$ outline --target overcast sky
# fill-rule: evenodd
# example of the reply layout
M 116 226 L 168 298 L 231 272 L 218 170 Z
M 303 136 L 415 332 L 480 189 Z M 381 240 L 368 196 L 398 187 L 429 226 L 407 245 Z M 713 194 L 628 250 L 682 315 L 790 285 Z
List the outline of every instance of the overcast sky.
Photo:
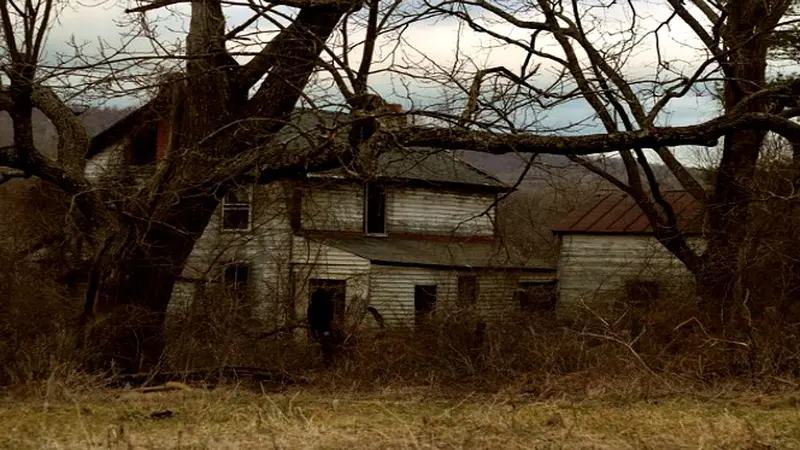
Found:
M 496 41 L 459 27 L 457 22 L 451 21 L 430 22 L 413 25 L 403 36 L 399 61 L 407 65 L 413 63 L 435 72 L 435 66 L 449 68 L 457 58 L 461 62 L 470 57 L 473 62 L 463 67 L 468 72 L 483 67 L 502 65 L 516 71 L 524 58 L 521 50 L 507 46 L 498 46 Z M 58 52 L 69 51 L 67 41 L 74 37 L 80 43 L 86 43 L 85 49 L 97 48 L 101 39 L 116 46 L 125 39 L 119 23 L 133 18 L 123 12 L 128 2 L 107 1 L 96 3 L 72 4 L 60 14 L 59 23 L 48 36 L 48 59 Z M 409 106 L 426 106 L 442 100 L 442 86 L 422 83 L 405 76 L 382 74 L 371 78 L 371 88 Z M 705 58 L 690 29 L 676 19 L 668 30 L 661 33 L 661 56 L 673 62 L 673 68 L 687 75 Z M 657 119 L 660 125 L 686 125 L 709 119 L 718 113 L 719 107 L 706 88 L 672 101 L 669 108 Z M 547 111 L 536 111 L 525 120 L 535 120 L 538 127 L 554 129 L 580 121 L 591 115 L 591 111 L 584 101 L 569 103 Z M 656 64 L 654 39 L 643 38 L 636 51 L 631 53 L 625 65 L 626 74 L 633 80 L 652 79 Z M 593 36 L 600 42 L 613 42 L 618 32 L 628 25 L 629 12 L 623 8 L 610 11 L 590 25 L 596 30 Z M 636 0 L 639 27 L 653 29 L 658 19 L 668 14 L 668 8 L 662 4 L 648 1 Z M 165 42 L 179 43 L 183 41 L 185 24 L 175 19 L 158 22 L 156 29 Z M 545 61 L 533 61 L 542 64 L 540 72 L 531 79 L 533 84 L 544 86 L 553 79 L 553 67 Z M 228 10 L 228 29 L 243 21 L 250 15 L 246 10 Z M 492 29 L 504 35 L 523 37 L 528 34 L 505 25 L 495 25 Z M 378 49 L 377 58 L 385 57 L 395 42 L 386 39 Z M 583 127 L 572 132 L 602 131 L 596 121 L 590 121 Z M 134 48 L 141 50 L 148 48 L 142 39 Z M 150 18 L 164 17 L 167 13 L 147 13 Z M 257 22 L 255 27 L 264 30 L 269 28 L 268 24 Z M 123 99 L 114 103 L 126 103 L 131 99 Z M 322 82 L 318 85 L 327 87 L 330 83 Z M 359 55 L 353 55 L 355 64 Z

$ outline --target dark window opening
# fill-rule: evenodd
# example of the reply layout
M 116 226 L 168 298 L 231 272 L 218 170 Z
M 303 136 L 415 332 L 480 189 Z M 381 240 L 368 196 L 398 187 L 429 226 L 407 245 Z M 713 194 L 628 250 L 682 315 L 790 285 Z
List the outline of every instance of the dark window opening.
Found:
M 435 308 L 437 297 L 437 285 L 416 285 L 414 292 L 415 316 L 415 327 L 419 328 L 423 327 L 430 322 L 435 312 Z
M 365 187 L 365 209 L 364 213 L 365 231 L 368 234 L 386 234 L 386 191 L 385 186 L 368 183 Z
M 626 283 L 626 289 L 627 299 L 630 306 L 647 309 L 649 308 L 658 300 L 660 288 L 659 282 L 654 280 L 628 280 Z
M 229 191 L 222 200 L 222 230 L 250 230 L 250 193 L 249 189 L 241 188 L 234 188 Z
M 140 166 L 152 163 L 156 161 L 157 141 L 157 128 L 156 124 L 150 124 L 144 127 L 133 135 L 128 150 L 128 164 L 135 166 Z
M 557 299 L 557 291 L 555 282 L 521 282 L 516 294 L 520 309 L 523 314 L 550 314 L 555 312 Z
M 241 302 L 247 298 L 248 291 L 250 268 L 247 264 L 234 264 L 225 266 L 223 278 L 224 287 L 227 295 L 231 298 Z
M 317 337 L 329 334 L 340 328 L 344 320 L 345 310 L 346 286 L 346 280 L 310 279 L 310 293 L 307 311 L 307 318 L 310 330 L 313 336 Z
M 293 188 L 290 201 L 290 224 L 292 231 L 297 232 L 301 230 L 302 226 L 302 204 L 303 192 L 301 188 Z
M 458 282 L 457 290 L 458 296 L 458 305 L 462 307 L 467 307 L 475 305 L 477 303 L 478 291 L 478 280 L 476 275 L 458 275 Z

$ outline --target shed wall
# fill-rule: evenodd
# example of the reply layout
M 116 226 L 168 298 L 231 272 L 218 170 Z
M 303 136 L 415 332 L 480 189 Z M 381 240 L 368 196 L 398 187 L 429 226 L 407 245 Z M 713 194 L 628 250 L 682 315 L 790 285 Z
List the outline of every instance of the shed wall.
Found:
M 679 260 L 662 246 L 654 237 L 645 235 L 620 235 L 566 234 L 562 236 L 560 259 L 558 263 L 559 309 L 560 314 L 573 314 L 588 307 L 601 310 L 608 307 L 621 298 L 626 281 L 635 279 L 658 280 L 663 288 L 662 293 L 667 294 L 691 287 L 693 280 L 692 276 Z M 700 238 L 690 240 L 690 245 L 696 248 L 702 247 L 704 243 Z

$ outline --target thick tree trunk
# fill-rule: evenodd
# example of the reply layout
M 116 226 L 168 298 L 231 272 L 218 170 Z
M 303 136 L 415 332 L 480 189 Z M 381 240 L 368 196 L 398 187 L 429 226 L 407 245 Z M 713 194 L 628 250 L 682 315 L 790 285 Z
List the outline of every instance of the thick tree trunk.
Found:
M 696 275 L 697 279 L 699 307 L 711 329 L 721 331 L 739 326 L 747 289 L 745 273 L 747 265 L 747 234 L 750 221 L 749 205 L 757 161 L 766 132 L 759 130 L 742 130 L 725 135 L 723 154 L 717 175 L 714 193 L 708 206 L 709 227 L 708 246 L 703 267 Z M 766 37 L 761 28 L 765 25 L 767 13 L 760 2 L 732 2 L 727 23 L 727 41 L 731 43 L 729 60 L 723 64 L 728 79 L 724 91 L 724 109 L 727 114 L 737 107 L 746 113 L 757 113 L 766 111 L 766 105 L 763 100 L 750 101 L 746 106 L 741 103 L 749 95 L 765 87 L 767 46 Z
M 168 80 L 180 93 L 180 115 L 173 111 L 174 146 L 160 165 L 152 182 L 134 198 L 124 200 L 117 227 L 119 231 L 110 238 L 110 243 L 96 264 L 95 289 L 88 293 L 84 315 L 86 348 L 97 351 L 98 365 L 107 368 L 112 360 L 124 373 L 152 369 L 161 358 L 164 347 L 163 329 L 165 316 L 176 278 L 181 274 L 196 241 L 202 234 L 218 204 L 218 200 L 237 179 L 259 164 L 280 168 L 290 165 L 307 168 L 311 163 L 309 155 L 272 153 L 266 144 L 286 122 L 315 68 L 323 45 L 349 7 L 345 5 L 311 6 L 301 9 L 291 25 L 284 29 L 249 65 L 241 66 L 225 51 L 225 20 L 219 0 L 200 0 L 192 3 L 192 15 L 187 45 L 186 73 Z M 246 94 L 265 72 L 267 76 L 253 95 Z
M 99 261 L 96 292 L 87 304 L 87 315 L 91 318 L 87 332 L 88 349 L 95 360 L 94 367 L 107 368 L 112 364 L 124 372 L 136 372 L 152 368 L 159 362 L 164 348 L 163 329 L 166 311 L 176 279 L 182 271 L 196 240 L 203 231 L 217 205 L 217 200 L 213 194 L 185 196 L 173 210 L 176 214 L 172 217 L 155 217 L 151 220 L 127 219 L 121 226 L 124 232 L 113 239 L 108 250 Z

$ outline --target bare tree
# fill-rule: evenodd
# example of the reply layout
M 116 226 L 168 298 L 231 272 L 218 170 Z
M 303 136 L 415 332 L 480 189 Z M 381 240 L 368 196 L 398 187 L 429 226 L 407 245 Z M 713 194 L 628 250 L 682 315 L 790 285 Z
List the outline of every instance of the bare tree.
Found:
M 769 130 L 797 143 L 795 117 L 798 82 L 769 85 L 765 78 L 771 41 L 792 23 L 785 18 L 791 1 L 750 2 L 672 1 L 641 7 L 634 2 L 623 4 L 539 0 L 515 4 L 463 1 L 428 2 L 429 8 L 440 14 L 457 18 L 474 32 L 521 53 L 520 70 L 503 66 L 477 69 L 472 84 L 463 81 L 468 116 L 485 125 L 488 117 L 511 117 L 536 106 L 549 109 L 555 104 L 576 99 L 585 101 L 606 133 L 576 138 L 530 136 L 516 123 L 511 124 L 508 135 L 486 133 L 482 142 L 472 140 L 481 133 L 457 132 L 431 143 L 497 152 L 507 150 L 553 153 L 559 148 L 573 160 L 630 195 L 648 216 L 658 240 L 697 276 L 700 305 L 713 329 L 729 324 L 744 301 L 742 248 L 746 243 L 753 178 L 763 141 Z M 673 207 L 664 200 L 652 163 L 654 157 L 668 168 L 684 189 L 708 206 L 708 248 L 702 253 L 692 248 L 680 228 Z M 674 100 L 693 95 L 698 90 L 713 91 L 715 85 L 722 87 L 722 115 L 696 127 L 658 127 L 658 120 Z M 713 190 L 707 191 L 669 146 L 691 142 L 708 147 L 725 136 Z M 693 33 L 695 64 L 687 64 L 670 55 L 665 42 L 671 39 L 668 30 L 675 25 Z M 619 178 L 583 155 L 599 152 L 612 145 L 625 163 L 626 177 Z M 503 103 L 479 92 L 489 77 L 501 78 L 515 87 L 514 96 L 530 100 Z M 656 69 L 645 75 L 629 61 L 646 49 L 654 52 Z M 547 84 L 534 84 L 542 64 L 554 71 Z
M 635 3 L 629 4 L 632 27 L 606 48 L 587 22 L 613 5 L 541 0 L 515 5 L 464 0 L 429 3 L 420 11 L 401 10 L 399 1 L 289 0 L 247 3 L 253 18 L 227 29 L 224 9 L 238 4 L 217 0 L 192 0 L 184 51 L 173 56 L 184 63 L 180 71 L 162 79 L 159 94 L 109 130 L 91 140 L 84 125 L 43 71 L 42 50 L 56 4 L 51 0 L 28 1 L 0 0 L 0 20 L 3 28 L 2 69 L 9 83 L 0 90 L 0 110 L 9 112 L 14 124 L 14 144 L 0 149 L 0 166 L 10 167 L 9 176 L 36 176 L 73 196 L 74 218 L 92 267 L 83 322 L 101 314 L 107 318 L 88 336 L 89 342 L 113 342 L 104 359 L 116 358 L 125 371 L 155 364 L 162 353 L 164 315 L 176 279 L 226 189 L 263 166 L 257 177 L 264 183 L 307 171 L 349 163 L 394 145 L 468 149 L 494 154 L 521 152 L 569 155 L 582 165 L 603 175 L 584 155 L 619 151 L 627 166 L 628 180 L 605 177 L 634 197 L 650 218 L 660 241 L 702 279 L 704 305 L 711 318 L 728 307 L 727 289 L 735 272 L 715 264 L 733 255 L 740 225 L 747 222 L 747 187 L 765 130 L 775 131 L 793 142 L 800 142 L 800 127 L 791 120 L 795 110 L 771 110 L 772 100 L 796 94 L 800 85 L 765 89 L 766 36 L 779 25 L 788 1 L 709 3 L 697 0 L 691 10 L 679 1 L 666 0 L 672 15 L 644 34 L 655 37 L 671 22 L 680 19 L 694 31 L 707 50 L 707 61 L 689 76 L 674 74 L 663 60 L 660 75 L 645 90 L 625 73 L 624 58 L 636 49 L 642 37 Z M 397 62 L 374 68 L 377 36 L 394 32 L 398 43 L 410 23 L 446 16 L 509 47 L 525 50 L 520 72 L 503 67 L 481 69 L 465 86 L 465 108 L 451 114 L 411 111 L 437 120 L 437 126 L 390 127 L 383 118 L 400 114 L 368 89 L 370 75 L 379 69 L 409 74 L 409 64 Z M 709 145 L 724 136 L 726 147 L 711 210 L 713 231 L 707 253 L 701 256 L 690 249 L 652 175 L 645 149 L 652 149 L 689 192 L 705 201 L 708 194 L 667 147 L 677 145 Z M 87 154 L 144 122 L 169 116 L 176 130 L 171 151 L 145 186 L 121 196 L 93 185 L 83 176 Z M 346 138 L 329 139 L 298 152 L 269 144 L 285 124 L 313 76 L 322 72 L 330 76 L 353 113 Z M 605 132 L 566 137 L 517 126 L 514 113 L 536 105 L 547 109 L 571 99 L 582 99 L 591 105 Z M 725 111 L 717 118 L 690 126 L 657 126 L 656 119 L 672 100 L 688 94 L 697 84 L 722 78 L 725 88 Z M 56 162 L 45 158 L 34 143 L 30 116 L 37 107 L 58 127 L 59 151 Z M 251 58 L 239 63 L 232 44 L 254 21 L 263 19 L 273 24 L 273 37 L 258 47 L 249 43 L 241 53 Z M 534 58 L 560 68 L 554 78 L 541 87 L 533 85 Z M 157 0 L 145 2 L 127 12 L 139 15 L 186 0 Z M 488 16 L 526 34 L 520 39 L 493 30 L 485 21 Z M 548 54 L 538 44 L 544 34 L 561 50 Z M 483 83 L 493 78 L 496 95 L 481 95 Z M 354 50 L 361 55 L 358 64 L 349 63 Z M 449 70 L 450 78 L 459 79 L 459 70 Z M 362 35 L 356 51 L 351 40 Z M 338 36 L 339 51 L 329 44 Z M 360 23 L 359 34 L 348 28 Z

